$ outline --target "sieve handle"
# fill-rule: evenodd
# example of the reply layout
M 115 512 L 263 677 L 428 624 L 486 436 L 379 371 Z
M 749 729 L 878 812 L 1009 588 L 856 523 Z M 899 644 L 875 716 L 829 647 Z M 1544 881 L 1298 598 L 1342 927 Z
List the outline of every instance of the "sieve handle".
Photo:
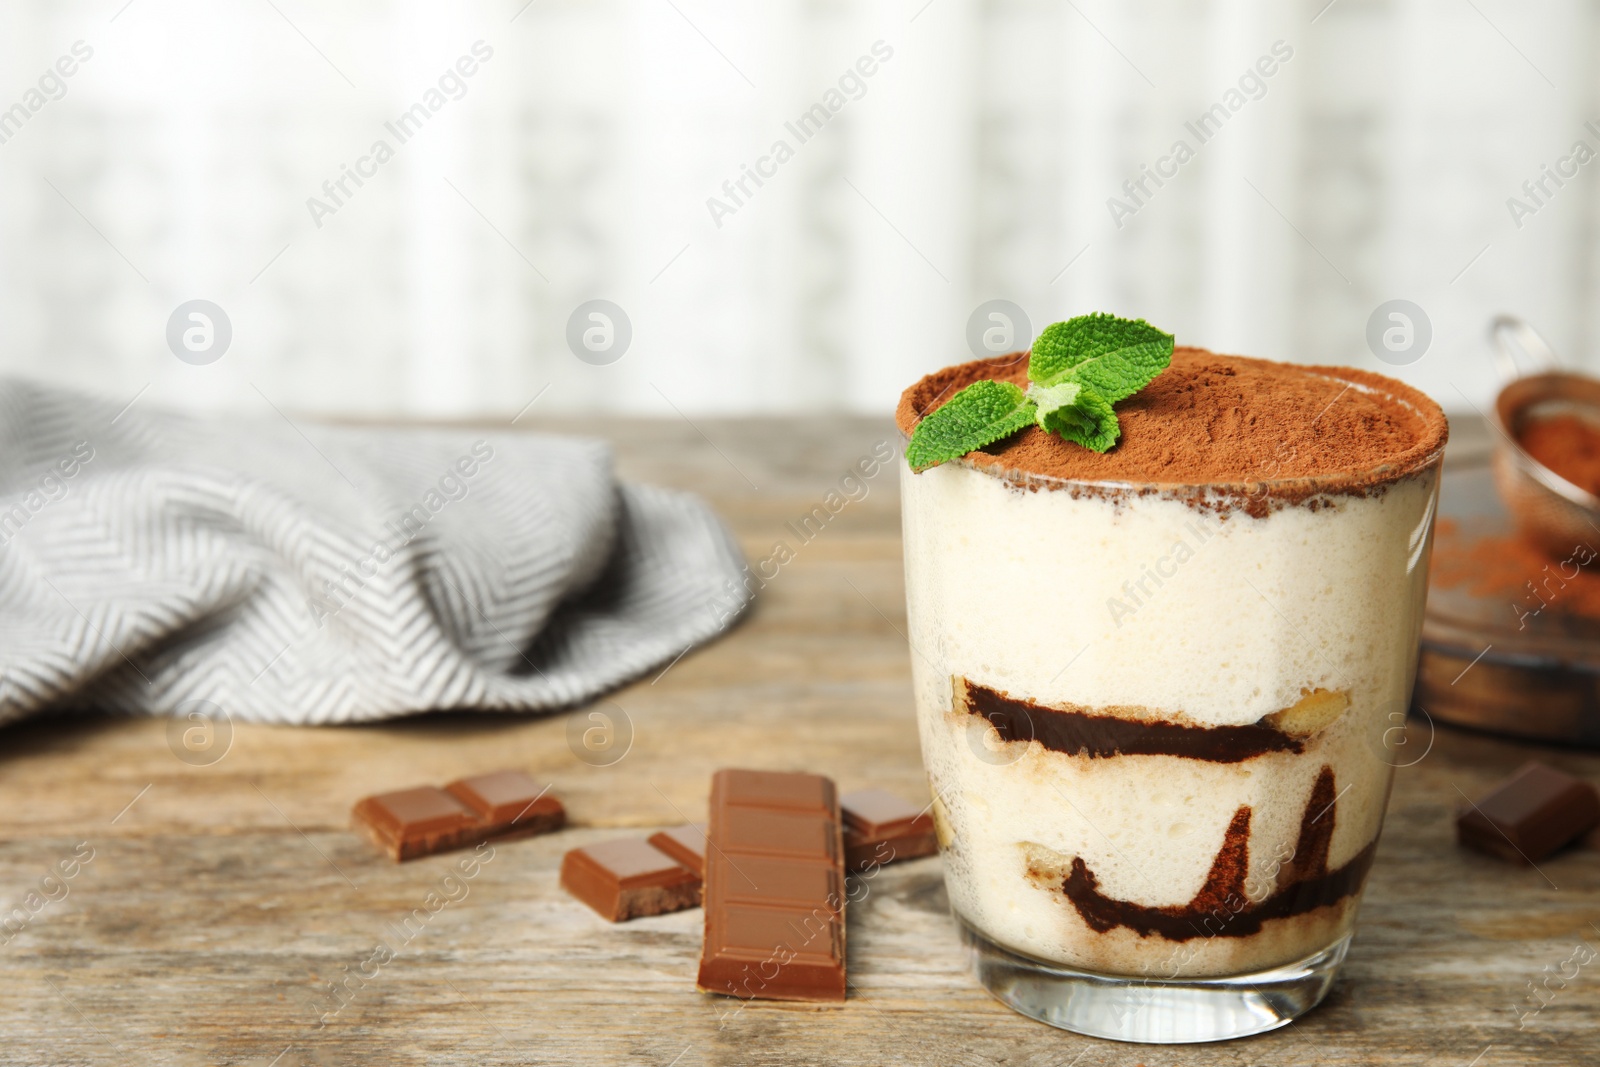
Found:
M 1561 369 L 1561 361 L 1552 348 L 1534 328 L 1519 317 L 1503 314 L 1492 319 L 1488 332 L 1492 352 L 1503 383 L 1522 377 L 1524 373 L 1544 373 Z M 1521 368 L 1525 362 L 1530 369 L 1526 372 Z

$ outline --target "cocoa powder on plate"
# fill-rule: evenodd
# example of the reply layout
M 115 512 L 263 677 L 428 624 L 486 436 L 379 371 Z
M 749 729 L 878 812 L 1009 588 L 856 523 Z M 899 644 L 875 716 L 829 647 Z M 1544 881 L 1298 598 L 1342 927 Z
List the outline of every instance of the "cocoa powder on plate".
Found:
M 1580 543 L 1564 559 L 1553 559 L 1532 543 L 1512 533 L 1485 533 L 1473 530 L 1450 518 L 1440 518 L 1435 526 L 1429 584 L 1440 589 L 1462 589 L 1478 597 L 1504 597 L 1517 614 L 1548 612 L 1600 620 L 1600 574 L 1590 567 L 1600 555 L 1594 547 Z

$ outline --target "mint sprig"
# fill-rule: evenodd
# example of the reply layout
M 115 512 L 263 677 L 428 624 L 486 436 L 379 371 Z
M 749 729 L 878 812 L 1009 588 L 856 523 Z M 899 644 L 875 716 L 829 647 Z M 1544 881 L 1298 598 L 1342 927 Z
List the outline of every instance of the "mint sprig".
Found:
M 967 386 L 916 425 L 906 451 L 906 459 L 915 473 L 951 460 L 1011 435 L 1032 423 L 1071 442 L 1104 454 L 1120 438 L 1120 425 L 1112 405 L 1137 393 L 1170 364 L 1175 338 L 1141 320 L 1129 320 L 1098 312 L 1049 325 L 1034 342 L 1029 360 L 1027 392 L 1012 383 L 984 379 Z
M 1125 320 L 1102 312 L 1048 325 L 1033 343 L 1028 370 L 1030 381 L 1046 386 L 1074 380 L 1087 386 L 1105 400 L 1114 404 L 1138 392 L 1169 365 L 1174 346 L 1174 337 L 1140 320 Z
M 913 470 L 920 471 L 987 445 L 1019 431 L 1034 421 L 1036 407 L 1016 384 L 983 379 L 963 389 L 942 406 L 919 422 L 906 449 L 906 458 Z
M 1027 394 L 1036 404 L 1035 422 L 1042 428 L 1089 449 L 1103 453 L 1114 446 L 1120 435 L 1120 425 L 1111 403 L 1089 386 L 1073 381 L 1053 386 L 1031 386 Z

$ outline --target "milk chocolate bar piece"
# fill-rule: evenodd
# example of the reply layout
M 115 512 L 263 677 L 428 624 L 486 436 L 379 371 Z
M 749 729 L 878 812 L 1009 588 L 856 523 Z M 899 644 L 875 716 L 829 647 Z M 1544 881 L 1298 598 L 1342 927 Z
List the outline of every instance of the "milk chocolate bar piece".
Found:
M 1460 809 L 1457 820 L 1458 842 L 1520 866 L 1537 863 L 1600 824 L 1600 794 L 1588 783 L 1543 764 L 1530 762 L 1476 803 Z
M 658 832 L 648 838 L 649 843 L 692 871 L 700 878 L 704 878 L 706 845 L 705 840 L 707 824 L 702 823 L 681 826 Z
M 704 944 L 697 985 L 702 991 L 738 997 L 806 1001 L 844 1001 L 846 992 L 843 840 L 837 792 L 831 780 L 817 775 L 724 769 L 713 777 L 706 859 Z
M 919 809 L 899 796 L 881 789 L 867 789 L 845 794 L 840 798 L 847 872 L 858 873 L 880 865 L 937 853 L 937 840 L 932 816 L 927 808 Z M 690 824 L 655 833 L 648 839 L 650 843 L 699 874 L 704 875 L 706 824 Z
M 566 818 L 562 805 L 538 783 L 520 771 L 508 770 L 454 781 L 443 789 L 427 786 L 372 796 L 360 800 L 352 810 L 353 822 L 398 862 L 467 846 L 487 840 L 503 840 L 534 835 L 559 828 Z
M 700 902 L 701 877 L 643 839 L 628 838 L 604 842 L 568 851 L 563 861 L 560 878 L 563 888 L 613 923 L 696 907 Z
M 934 854 L 937 850 L 937 840 L 932 816 L 927 808 L 919 809 L 895 794 L 878 788 L 847 793 L 841 798 L 846 866 L 847 871 L 858 873 L 882 864 Z

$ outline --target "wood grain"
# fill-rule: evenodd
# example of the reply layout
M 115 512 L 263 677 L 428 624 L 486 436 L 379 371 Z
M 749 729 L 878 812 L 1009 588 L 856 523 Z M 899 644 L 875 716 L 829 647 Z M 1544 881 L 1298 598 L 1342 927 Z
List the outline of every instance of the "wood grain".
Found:
M 5 994 L 0 1064 L 644 1064 L 932 1063 L 1032 1065 L 1565 1065 L 1600 1062 L 1600 959 L 1588 965 L 1519 1029 L 1531 982 L 1558 970 L 1580 943 L 1600 946 L 1600 853 L 1572 851 L 1525 871 L 1456 848 L 1450 822 L 1455 805 L 1532 755 L 1600 780 L 1600 758 L 1412 725 L 1410 739 L 1427 756 L 1400 773 L 1351 958 L 1328 1003 L 1289 1029 L 1244 1042 L 1179 1049 L 1121 1046 L 1054 1031 L 1001 1008 L 968 977 L 948 914 L 937 857 L 882 870 L 848 920 L 852 998 L 839 1008 L 737 1003 L 694 992 L 701 914 L 690 912 L 611 927 L 558 890 L 555 875 L 564 850 L 617 832 L 704 818 L 709 773 L 729 763 L 827 772 L 845 789 L 880 785 L 915 797 L 924 790 L 909 690 L 895 473 L 882 473 L 808 544 L 783 525 L 808 511 L 877 440 L 892 439 L 887 421 L 832 419 L 781 424 L 707 420 L 606 424 L 627 477 L 699 490 L 721 510 L 754 560 L 783 539 L 796 551 L 734 634 L 594 706 L 632 720 L 633 748 L 612 767 L 586 766 L 567 745 L 568 714 L 541 719 L 446 713 L 375 727 L 297 729 L 238 725 L 227 757 L 206 768 L 181 763 L 168 747 L 165 722 L 87 717 L 41 721 L 6 730 L 0 773 L 0 906 L 13 907 L 83 841 L 95 854 L 0 952 Z M 508 765 L 552 778 L 574 825 L 558 835 L 500 846 L 473 878 L 447 883 L 458 856 L 394 865 L 346 827 L 351 802 L 364 794 Z M 364 966 L 381 940 L 400 950 L 320 1026 L 319 988 Z M 466 896 L 430 914 L 423 901 L 463 886 Z M 424 908 L 408 940 L 395 927 Z M 549 429 L 596 430 L 567 421 Z

